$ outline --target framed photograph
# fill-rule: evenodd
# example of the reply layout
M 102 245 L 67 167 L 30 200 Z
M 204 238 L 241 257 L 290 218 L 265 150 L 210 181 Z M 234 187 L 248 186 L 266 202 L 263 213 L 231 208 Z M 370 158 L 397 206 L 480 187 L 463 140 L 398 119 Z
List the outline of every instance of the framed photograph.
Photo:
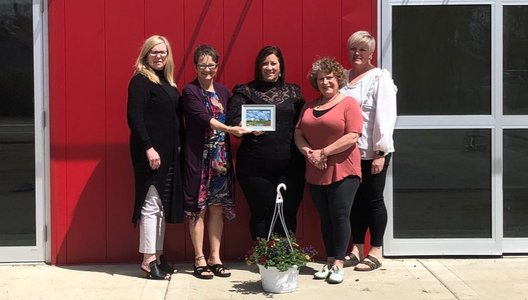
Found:
M 244 128 L 255 131 L 275 131 L 275 126 L 276 122 L 275 115 L 275 105 L 244 104 L 242 107 L 241 126 Z

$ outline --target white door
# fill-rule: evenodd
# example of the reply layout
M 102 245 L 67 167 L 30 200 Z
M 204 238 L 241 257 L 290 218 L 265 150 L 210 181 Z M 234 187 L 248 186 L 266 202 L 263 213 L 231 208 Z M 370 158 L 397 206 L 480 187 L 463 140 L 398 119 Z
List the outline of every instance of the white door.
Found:
M 389 211 L 389 222 L 385 239 L 384 255 L 499 255 L 509 252 L 528 252 L 528 185 L 528 155 L 524 154 L 528 144 L 528 70 L 528 22 L 524 16 L 528 13 L 528 3 L 520 1 L 444 1 L 384 0 L 381 6 L 380 60 L 383 67 L 391 70 L 398 89 L 398 120 L 395 135 L 396 151 L 390 173 L 386 199 Z
M 0 262 L 36 262 L 45 260 L 47 228 L 46 224 L 47 179 L 48 161 L 45 157 L 48 149 L 45 119 L 44 58 L 44 7 L 39 1 L 25 0 L 0 1 L 0 57 L 2 69 L 0 73 L 0 93 L 2 98 L 0 105 Z

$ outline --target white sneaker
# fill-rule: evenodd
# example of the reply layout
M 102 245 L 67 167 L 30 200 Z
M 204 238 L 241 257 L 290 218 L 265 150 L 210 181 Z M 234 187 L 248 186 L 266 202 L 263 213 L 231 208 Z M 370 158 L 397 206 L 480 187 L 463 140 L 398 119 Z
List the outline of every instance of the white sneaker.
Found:
M 314 279 L 325 279 L 330 275 L 330 271 L 331 267 L 330 265 L 324 265 L 324 267 L 319 271 L 314 274 Z
M 330 273 L 327 279 L 328 284 L 329 283 L 336 284 L 343 282 L 344 278 L 344 270 L 335 265 L 330 269 Z

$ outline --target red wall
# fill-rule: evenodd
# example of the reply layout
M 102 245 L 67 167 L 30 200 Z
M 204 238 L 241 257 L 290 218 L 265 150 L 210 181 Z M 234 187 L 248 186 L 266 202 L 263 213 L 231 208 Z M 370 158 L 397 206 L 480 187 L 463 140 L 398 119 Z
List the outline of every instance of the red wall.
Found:
M 262 46 L 272 44 L 280 46 L 286 59 L 287 81 L 300 84 L 307 101 L 317 95 L 305 78 L 315 56 L 333 56 L 339 58 L 347 67 L 346 40 L 353 31 L 364 29 L 376 33 L 377 0 L 154 0 L 99 0 L 83 1 L 49 0 L 49 17 L 51 160 L 51 198 L 52 264 L 120 262 L 136 262 L 140 257 L 138 253 L 138 231 L 130 221 L 133 204 L 133 180 L 128 148 L 128 129 L 126 123 L 126 93 L 134 62 L 144 39 L 154 33 L 168 37 L 172 47 L 176 64 L 176 81 L 180 88 L 195 77 L 192 68 L 192 51 L 200 42 L 214 45 L 222 55 L 218 80 L 230 88 L 236 83 L 246 82 L 252 79 L 254 57 Z M 223 246 L 224 260 L 241 259 L 251 244 L 248 226 L 248 211 L 242 192 L 238 188 L 236 198 L 238 217 L 225 227 Z M 307 193 L 299 213 L 298 238 L 324 252 L 318 224 L 318 218 Z M 192 260 L 193 252 L 186 224 L 168 225 L 165 253 L 171 260 Z

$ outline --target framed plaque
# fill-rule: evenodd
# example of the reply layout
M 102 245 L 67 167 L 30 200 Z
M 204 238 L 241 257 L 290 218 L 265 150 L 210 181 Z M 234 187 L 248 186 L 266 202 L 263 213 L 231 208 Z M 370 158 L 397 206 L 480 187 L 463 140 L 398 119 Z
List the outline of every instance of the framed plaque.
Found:
M 276 122 L 275 117 L 275 105 L 246 104 L 242 105 L 241 120 L 241 127 L 254 131 L 275 131 L 275 126 Z

